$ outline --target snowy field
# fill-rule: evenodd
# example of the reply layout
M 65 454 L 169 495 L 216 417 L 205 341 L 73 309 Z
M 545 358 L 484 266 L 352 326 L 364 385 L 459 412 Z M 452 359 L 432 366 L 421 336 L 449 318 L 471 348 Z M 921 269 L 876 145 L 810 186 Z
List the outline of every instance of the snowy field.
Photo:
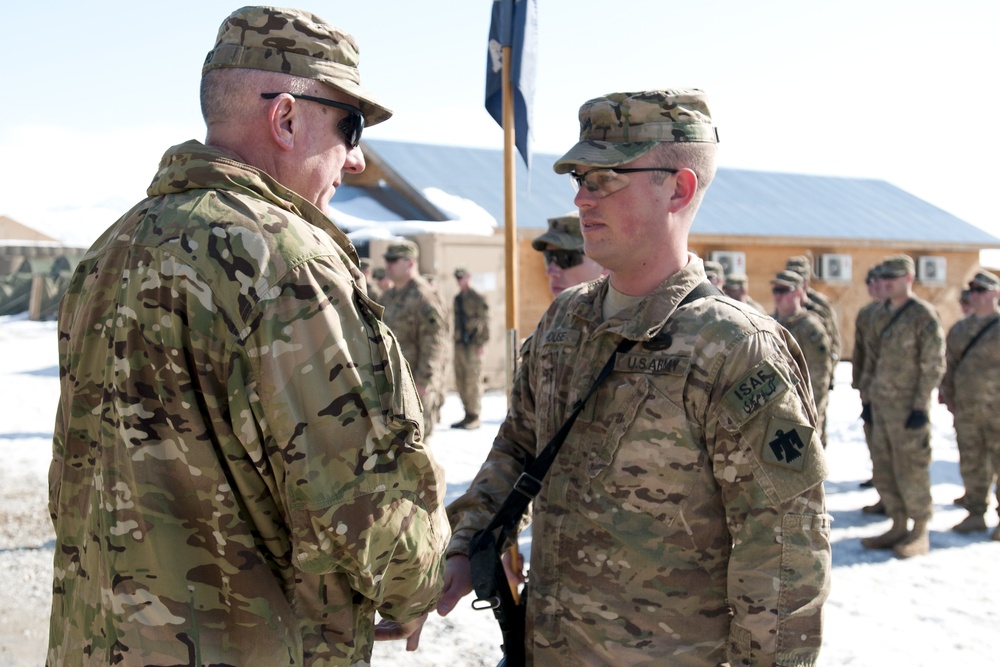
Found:
M 825 638 L 819 666 L 944 667 L 999 664 L 1000 642 L 1000 543 L 989 542 L 989 532 L 964 537 L 949 531 L 966 513 L 951 502 L 962 493 L 952 419 L 941 405 L 932 414 L 934 459 L 931 472 L 935 505 L 930 555 L 902 562 L 887 552 L 865 551 L 859 538 L 886 531 L 888 520 L 861 514 L 860 508 L 875 501 L 875 491 L 858 487 L 870 477 L 870 462 L 861 427 L 859 397 L 850 387 L 850 365 L 840 364 L 828 414 L 830 477 L 826 484 L 828 507 L 833 517 L 833 590 L 826 608 Z M 58 385 L 55 324 L 0 317 L 0 546 L 0 667 L 30 667 L 44 664 L 53 539 L 46 509 L 47 470 Z M 464 602 L 447 618 L 432 617 L 424 627 L 420 651 L 406 654 L 401 644 L 377 644 L 372 664 L 378 666 L 494 666 L 499 658 L 500 634 L 490 613 L 473 611 Z M 485 396 L 483 426 L 475 432 L 453 431 L 446 426 L 462 417 L 461 404 L 453 393 L 442 408 L 442 424 L 433 435 L 433 449 L 446 472 L 449 499 L 458 496 L 471 480 L 485 456 L 506 408 L 502 394 Z M 995 500 L 986 518 L 991 528 L 997 521 Z

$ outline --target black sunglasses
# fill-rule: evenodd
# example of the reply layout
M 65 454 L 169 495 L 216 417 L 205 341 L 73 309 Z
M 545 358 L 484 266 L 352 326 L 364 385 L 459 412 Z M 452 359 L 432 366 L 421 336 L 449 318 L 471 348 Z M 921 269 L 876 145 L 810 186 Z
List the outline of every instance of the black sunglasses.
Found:
M 542 251 L 546 266 L 554 262 L 560 269 L 567 269 L 582 264 L 584 255 L 581 251 L 573 250 L 557 249 L 555 250 L 544 250 Z
M 287 94 L 295 98 L 318 103 L 326 106 L 348 111 L 348 115 L 337 123 L 337 128 L 343 135 L 347 144 L 353 149 L 358 147 L 365 124 L 364 116 L 360 108 L 333 100 L 300 94 L 274 92 L 276 93 L 264 93 L 260 96 L 265 99 L 273 99 L 283 94 Z
M 772 294 L 778 295 L 779 294 L 786 294 L 793 290 L 788 287 L 772 287 Z
M 991 291 L 986 287 L 981 285 L 975 284 L 970 284 L 968 288 L 971 292 L 980 293 Z

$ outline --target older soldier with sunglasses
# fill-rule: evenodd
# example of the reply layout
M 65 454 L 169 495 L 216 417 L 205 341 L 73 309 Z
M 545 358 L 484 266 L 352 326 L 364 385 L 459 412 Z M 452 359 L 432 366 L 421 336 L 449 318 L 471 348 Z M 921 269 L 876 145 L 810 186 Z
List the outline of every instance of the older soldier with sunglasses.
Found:
M 107 230 L 81 263 L 63 300 L 59 317 L 61 386 L 51 470 L 50 510 L 56 533 L 53 597 L 47 665 L 172 664 L 283 665 L 360 665 L 371 661 L 375 614 L 408 627 L 435 602 L 441 589 L 442 551 L 449 536 L 440 470 L 419 436 L 420 406 L 413 380 L 395 339 L 367 294 L 355 249 L 324 212 L 344 174 L 363 171 L 366 162 L 358 145 L 363 127 L 384 121 L 392 114 L 359 84 L 357 45 L 351 36 L 306 11 L 246 6 L 225 19 L 202 70 L 202 109 L 208 130 L 205 144 L 193 140 L 167 150 L 145 198 Z
M 592 281 L 607 273 L 602 267 L 584 254 L 583 247 L 584 243 L 581 231 L 578 211 L 572 211 L 563 215 L 547 219 L 548 230 L 532 241 L 532 247 L 542 253 L 546 268 L 546 273 L 553 299 L 569 287 Z
M 448 507 L 455 535 L 448 547 L 445 590 L 438 613 L 447 613 L 471 588 L 469 545 L 513 490 L 524 469 L 582 406 L 550 468 L 541 480 L 518 484 L 516 494 L 535 490 L 525 646 L 529 664 L 550 666 L 606 665 L 814 665 L 821 643 L 822 608 L 829 589 L 830 559 L 829 526 L 822 485 L 826 470 L 803 357 L 790 335 L 771 318 L 708 287 L 702 261 L 688 250 L 689 229 L 715 171 L 717 136 L 703 92 L 692 88 L 609 94 L 586 102 L 580 109 L 580 141 L 554 165 L 573 180 L 586 255 L 609 270 L 609 277 L 569 289 L 557 297 L 524 347 L 508 413 L 487 460 L 467 492 Z

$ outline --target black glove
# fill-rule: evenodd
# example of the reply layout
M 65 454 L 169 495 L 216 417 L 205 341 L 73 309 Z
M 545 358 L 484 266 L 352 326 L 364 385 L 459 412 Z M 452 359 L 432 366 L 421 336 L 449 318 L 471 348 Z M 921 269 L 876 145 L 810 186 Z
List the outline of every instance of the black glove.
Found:
M 929 419 L 926 411 L 916 409 L 912 410 L 905 423 L 905 429 L 918 429 L 922 428 L 928 424 Z
M 865 424 L 870 424 L 872 420 L 871 403 L 863 403 L 860 417 Z

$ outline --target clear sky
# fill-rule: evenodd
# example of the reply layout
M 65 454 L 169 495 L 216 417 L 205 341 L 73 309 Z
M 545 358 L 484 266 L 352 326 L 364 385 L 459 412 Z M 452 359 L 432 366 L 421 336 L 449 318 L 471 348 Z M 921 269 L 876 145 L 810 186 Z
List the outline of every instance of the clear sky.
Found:
M 577 140 L 577 110 L 583 101 L 608 92 L 686 86 L 705 89 L 721 135 L 720 162 L 724 166 L 774 171 L 883 179 L 1000 237 L 1000 214 L 996 205 L 1000 127 L 994 117 L 1000 107 L 997 68 L 1000 62 L 1000 3 L 995 0 L 865 0 L 814 1 L 633 0 L 616 4 L 589 0 L 538 0 L 539 50 L 532 144 L 537 152 L 562 153 Z M 6 34 L 0 45 L 2 96 L 0 107 L 0 212 L 66 240 L 88 241 L 142 196 L 164 149 L 183 140 L 205 137 L 196 98 L 201 64 L 223 18 L 240 4 L 215 0 L 159 2 L 8 2 L 2 14 Z M 500 148 L 503 134 L 482 106 L 491 0 L 315 0 L 298 4 L 354 34 L 361 47 L 362 82 L 397 112 L 391 120 L 369 130 L 366 137 Z

